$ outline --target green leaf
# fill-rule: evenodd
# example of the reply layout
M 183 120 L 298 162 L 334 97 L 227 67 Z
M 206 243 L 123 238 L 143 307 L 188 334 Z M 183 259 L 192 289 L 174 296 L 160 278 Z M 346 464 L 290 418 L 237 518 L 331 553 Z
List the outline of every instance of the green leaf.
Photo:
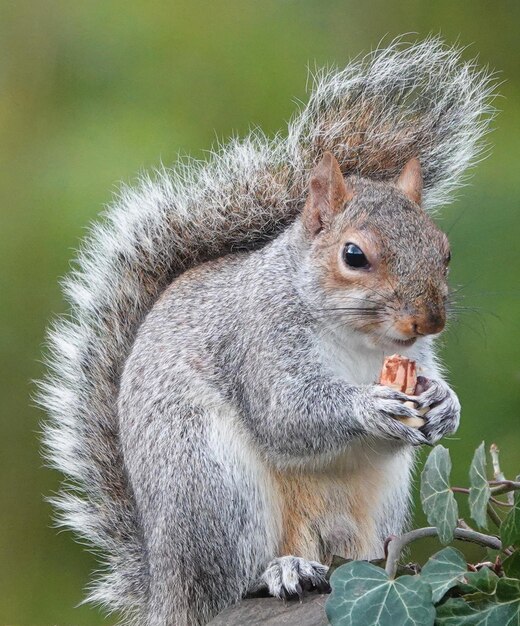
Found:
M 326 603 L 326 611 L 328 619 L 333 626 L 417 626 L 430 626 L 434 624 L 435 613 L 430 586 L 422 581 L 419 576 L 404 576 L 391 580 L 383 569 L 363 561 L 355 561 L 342 566 L 335 571 L 331 578 L 332 592 Z
M 487 595 L 491 595 L 495 593 L 499 579 L 497 575 L 488 567 L 482 567 L 479 571 L 467 573 L 464 578 L 463 584 L 459 585 L 460 588 L 463 593 L 479 593 Z
M 437 617 L 435 624 L 439 626 L 518 626 L 520 622 L 520 581 L 506 578 L 498 579 L 495 598 L 478 598 L 474 599 L 466 597 L 453 599 L 449 599 L 437 608 Z
M 432 450 L 426 461 L 421 477 L 421 502 L 429 523 L 437 527 L 441 543 L 446 544 L 453 540 L 453 532 L 457 525 L 458 511 L 457 503 L 449 484 L 449 477 L 451 469 L 451 463 L 449 451 L 440 444 Z
M 498 582 L 496 591 L 497 599 L 502 602 L 516 600 L 520 600 L 520 580 L 509 578 L 501 578 Z
M 486 460 L 485 445 L 483 441 L 480 446 L 475 451 L 469 472 L 470 482 L 469 504 L 471 516 L 480 527 L 487 528 L 487 507 L 491 493 L 489 485 L 486 476 Z
M 520 491 L 515 491 L 514 506 L 512 510 L 508 514 L 501 525 L 500 532 L 502 543 L 504 548 L 513 544 L 520 544 Z
M 503 561 L 502 566 L 505 573 L 508 577 L 513 578 L 520 578 L 520 551 L 516 550 L 513 554 L 509 556 Z
M 422 569 L 421 574 L 422 580 L 428 583 L 432 590 L 432 601 L 436 603 L 441 600 L 448 590 L 462 581 L 467 572 L 467 565 L 462 553 L 451 547 L 447 547 L 432 556 Z

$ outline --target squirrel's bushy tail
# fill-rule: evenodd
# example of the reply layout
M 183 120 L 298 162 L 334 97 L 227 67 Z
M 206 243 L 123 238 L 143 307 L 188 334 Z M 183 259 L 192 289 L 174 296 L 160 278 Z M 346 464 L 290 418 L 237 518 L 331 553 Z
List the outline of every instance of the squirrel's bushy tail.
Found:
M 490 117 L 491 82 L 488 74 L 461 60 L 460 50 L 445 47 L 439 40 L 432 38 L 405 48 L 399 41 L 341 70 L 320 73 L 307 106 L 291 121 L 287 138 L 268 139 L 257 131 L 242 141 L 232 141 L 204 163 L 188 161 L 158 174 L 154 180 L 145 178 L 136 189 L 124 188 L 108 211 L 104 222 L 94 226 L 82 247 L 75 270 L 65 281 L 65 290 L 72 307 L 72 315 L 57 322 L 50 334 L 49 376 L 42 384 L 40 400 L 51 416 L 45 427 L 46 454 L 51 463 L 68 477 L 56 502 L 61 521 L 102 552 L 105 568 L 92 585 L 89 599 L 143 622 L 147 592 L 147 561 L 131 490 L 127 480 L 119 442 L 116 403 L 120 373 L 141 321 L 168 283 L 187 268 L 230 251 L 258 247 L 276 236 L 296 216 L 304 200 L 308 173 L 326 149 L 336 154 L 344 172 L 391 180 L 411 156 L 420 156 L 425 182 L 425 202 L 430 208 L 446 200 L 466 169 L 482 153 L 480 143 Z
M 491 105 L 494 80 L 486 69 L 478 69 L 476 61 L 461 61 L 461 49 L 447 47 L 437 38 L 430 38 L 420 43 L 404 48 L 400 39 L 391 45 L 350 64 L 339 72 L 323 71 L 317 75 L 313 92 L 306 107 L 289 126 L 288 150 L 297 164 L 302 157 L 306 165 L 315 163 L 326 149 L 336 156 L 345 174 L 353 173 L 382 180 L 391 180 L 397 176 L 409 158 L 419 157 L 424 179 L 424 206 L 431 209 L 450 200 L 450 193 L 462 183 L 465 171 L 482 155 L 482 138 L 486 133 L 494 110 Z

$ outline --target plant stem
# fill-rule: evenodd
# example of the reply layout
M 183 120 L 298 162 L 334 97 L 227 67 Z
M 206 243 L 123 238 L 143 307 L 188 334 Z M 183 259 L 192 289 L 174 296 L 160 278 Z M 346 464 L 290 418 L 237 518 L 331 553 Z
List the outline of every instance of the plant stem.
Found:
M 460 493 L 469 494 L 470 490 L 468 488 L 458 487 L 451 487 L 451 490 L 454 492 Z
M 489 485 L 491 486 L 491 493 L 494 495 L 498 495 L 511 492 L 511 491 L 520 490 L 520 482 L 518 481 L 504 480 L 506 481 L 489 481 Z
M 487 508 L 487 513 L 490 518 L 493 522 L 497 528 L 500 528 L 502 521 L 490 503 L 488 503 Z
M 500 481 L 504 481 L 506 480 L 505 476 L 500 467 L 499 458 L 499 450 L 498 446 L 493 442 L 490 447 L 490 453 L 492 461 L 494 476 L 495 480 Z M 514 496 L 510 491 L 507 495 L 508 504 L 513 505 L 514 503 Z
M 503 502 L 497 499 L 492 496 L 490 496 L 490 500 L 495 504 L 500 506 L 504 506 L 508 507 L 513 505 L 508 502 Z M 467 488 L 459 487 L 451 487 L 452 492 L 459 493 L 469 494 L 470 492 L 471 491 Z
M 496 498 L 492 496 L 490 496 L 490 501 L 499 506 L 506 507 L 513 507 L 514 503 L 507 502 L 499 500 Z M 506 495 L 513 495 L 513 492 L 511 492 Z
M 499 450 L 498 446 L 493 442 L 490 446 L 490 454 L 492 459 L 493 471 L 495 480 L 505 480 L 505 475 L 502 473 L 499 462 Z
M 459 518 L 457 524 L 458 527 L 469 530 L 473 530 L 465 521 L 463 518 Z
M 422 538 L 438 536 L 437 528 L 433 527 L 424 527 L 404 534 L 392 540 L 388 544 L 388 555 L 385 570 L 390 578 L 394 578 L 397 571 L 398 562 L 402 552 L 405 547 L 412 542 Z M 502 546 L 501 541 L 497 537 L 480 533 L 476 531 L 460 528 L 455 528 L 454 533 L 455 539 L 472 542 L 493 549 L 500 550 Z

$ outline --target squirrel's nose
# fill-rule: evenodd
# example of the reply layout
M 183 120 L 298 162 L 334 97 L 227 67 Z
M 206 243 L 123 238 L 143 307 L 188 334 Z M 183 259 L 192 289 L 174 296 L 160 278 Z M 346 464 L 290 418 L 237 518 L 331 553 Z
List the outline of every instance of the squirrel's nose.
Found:
M 436 334 L 442 331 L 446 323 L 445 314 L 439 310 L 430 310 L 414 314 L 404 316 L 398 321 L 396 325 L 398 329 L 405 334 L 412 336 L 423 335 Z
M 439 312 L 430 312 L 425 314 L 424 314 L 417 317 L 414 323 L 416 334 L 425 335 L 438 333 L 442 331 L 445 325 L 445 315 Z

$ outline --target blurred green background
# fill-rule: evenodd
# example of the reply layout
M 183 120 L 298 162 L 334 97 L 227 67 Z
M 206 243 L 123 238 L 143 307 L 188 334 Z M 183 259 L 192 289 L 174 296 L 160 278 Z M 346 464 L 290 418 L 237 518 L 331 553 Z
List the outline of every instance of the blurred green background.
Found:
M 444 357 L 463 405 L 463 422 L 457 437 L 448 441 L 454 460 L 456 480 L 465 485 L 470 455 L 481 440 L 501 446 L 503 466 L 511 475 L 519 471 L 520 305 L 520 230 L 518 152 L 520 141 L 519 1 L 379 1 L 231 0 L 161 2 L 125 0 L 57 1 L 0 0 L 0 337 L 1 359 L 0 624 L 42 625 L 101 624 L 101 614 L 91 607 L 75 608 L 95 560 L 72 540 L 72 535 L 51 528 L 51 509 L 43 498 L 57 488 L 60 476 L 42 467 L 38 437 L 41 413 L 31 405 L 32 380 L 42 376 L 41 355 L 45 328 L 54 315 L 66 310 L 57 281 L 68 271 L 70 259 L 88 224 L 109 200 L 119 181 L 131 181 L 139 170 L 174 161 L 178 152 L 200 156 L 218 139 L 245 133 L 254 124 L 272 134 L 282 127 L 295 108 L 294 98 L 305 100 L 308 67 L 346 63 L 348 59 L 402 33 L 440 33 L 450 43 L 473 44 L 465 53 L 498 70 L 503 81 L 490 157 L 477 168 L 471 184 L 442 215 L 441 223 L 450 233 L 453 249 L 452 284 L 464 284 L 465 304 L 479 309 L 462 317 L 445 335 Z M 415 555 L 420 559 L 426 547 L 421 546 Z

